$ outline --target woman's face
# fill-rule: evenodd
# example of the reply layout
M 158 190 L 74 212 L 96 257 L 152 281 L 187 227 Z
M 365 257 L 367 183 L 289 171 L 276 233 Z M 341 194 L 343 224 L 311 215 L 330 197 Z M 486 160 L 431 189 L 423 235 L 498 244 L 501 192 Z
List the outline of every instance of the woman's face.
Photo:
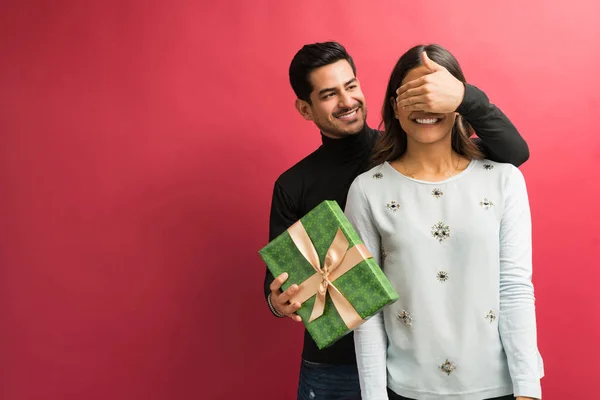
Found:
M 406 132 L 408 141 L 412 141 L 423 144 L 430 144 L 445 140 L 450 143 L 452 128 L 456 118 L 456 113 L 438 114 L 428 113 L 420 111 L 406 111 L 397 108 L 395 101 L 394 108 L 398 117 L 402 129 Z M 431 72 L 424 66 L 419 66 L 409 71 L 401 84 L 402 85 L 419 78 Z

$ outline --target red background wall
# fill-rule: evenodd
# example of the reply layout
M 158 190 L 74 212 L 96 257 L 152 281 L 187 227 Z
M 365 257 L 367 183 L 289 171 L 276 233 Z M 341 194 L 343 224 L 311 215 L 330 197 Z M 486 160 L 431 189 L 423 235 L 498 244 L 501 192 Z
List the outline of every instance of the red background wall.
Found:
M 305 42 L 340 40 L 354 56 L 370 108 L 369 124 L 376 126 L 385 84 L 396 58 L 413 44 L 439 42 L 459 58 L 469 81 L 479 86 L 511 117 L 531 146 L 531 159 L 523 168 L 529 185 L 534 222 L 534 251 L 540 347 L 546 362 L 545 399 L 597 399 L 600 354 L 598 308 L 600 142 L 596 121 L 600 104 L 598 69 L 600 3 L 593 0 L 561 2 L 535 1 L 463 2 L 337 1 L 319 2 L 213 1 L 74 1 L 2 2 L 0 16 L 0 400 L 59 399 L 293 399 L 301 349 L 302 326 L 270 317 L 262 295 L 263 266 L 256 251 L 265 244 L 273 179 L 319 144 L 318 131 L 296 113 L 286 71 L 293 55 Z

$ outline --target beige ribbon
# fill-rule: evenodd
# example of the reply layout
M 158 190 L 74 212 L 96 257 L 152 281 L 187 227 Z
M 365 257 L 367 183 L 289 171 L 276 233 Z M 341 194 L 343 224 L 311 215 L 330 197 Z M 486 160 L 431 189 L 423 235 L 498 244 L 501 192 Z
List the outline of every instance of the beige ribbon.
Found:
M 364 260 L 373 257 L 363 243 L 348 249 L 349 243 L 341 229 L 338 229 L 334 239 L 327 252 L 323 267 L 321 267 L 317 252 L 301 221 L 298 221 L 287 230 L 292 240 L 302 255 L 315 269 L 316 273 L 300 284 L 297 293 L 290 298 L 291 303 L 297 302 L 303 303 L 316 294 L 316 298 L 309 321 L 311 322 L 323 315 L 325 304 L 326 294 L 329 293 L 333 303 L 341 318 L 349 329 L 354 329 L 364 321 L 350 303 L 333 284 L 335 280 Z

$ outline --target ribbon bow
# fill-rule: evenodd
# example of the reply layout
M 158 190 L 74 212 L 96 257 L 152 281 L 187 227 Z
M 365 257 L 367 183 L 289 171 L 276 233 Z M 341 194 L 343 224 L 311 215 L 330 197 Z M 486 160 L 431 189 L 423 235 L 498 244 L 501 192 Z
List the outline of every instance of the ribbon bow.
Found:
M 326 255 L 323 268 L 321 267 L 318 254 L 301 221 L 298 221 L 288 229 L 289 235 L 300 252 L 315 270 L 315 274 L 300 284 L 297 293 L 290 299 L 292 303 L 296 302 L 303 303 L 316 294 L 316 298 L 309 321 L 311 322 L 323 315 L 327 293 L 329 293 L 333 303 L 341 318 L 349 329 L 354 329 L 364 321 L 351 304 L 333 284 L 335 280 L 364 260 L 373 257 L 364 244 L 355 245 L 348 250 L 349 242 L 339 227 Z

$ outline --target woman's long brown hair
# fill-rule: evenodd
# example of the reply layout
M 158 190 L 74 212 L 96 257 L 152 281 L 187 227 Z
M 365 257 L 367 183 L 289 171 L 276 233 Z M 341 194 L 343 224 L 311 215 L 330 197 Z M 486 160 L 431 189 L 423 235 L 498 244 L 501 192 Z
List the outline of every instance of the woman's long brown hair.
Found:
M 372 159 L 372 166 L 378 165 L 386 161 L 393 161 L 402 156 L 406 150 L 407 144 L 407 137 L 399 122 L 395 117 L 395 112 L 391 102 L 396 100 L 396 90 L 401 86 L 404 79 L 410 70 L 422 65 L 421 55 L 424 50 L 431 60 L 444 67 L 455 77 L 462 82 L 466 82 L 462 69 L 454 56 L 441 46 L 434 44 L 428 45 L 419 45 L 412 48 L 400 57 L 392 72 L 386 91 L 382 111 L 382 123 L 385 129 L 382 135 L 375 144 Z M 470 159 L 479 159 L 483 157 L 482 153 L 470 138 L 474 132 L 473 127 L 458 114 L 453 127 L 451 141 L 453 150 L 459 154 Z

